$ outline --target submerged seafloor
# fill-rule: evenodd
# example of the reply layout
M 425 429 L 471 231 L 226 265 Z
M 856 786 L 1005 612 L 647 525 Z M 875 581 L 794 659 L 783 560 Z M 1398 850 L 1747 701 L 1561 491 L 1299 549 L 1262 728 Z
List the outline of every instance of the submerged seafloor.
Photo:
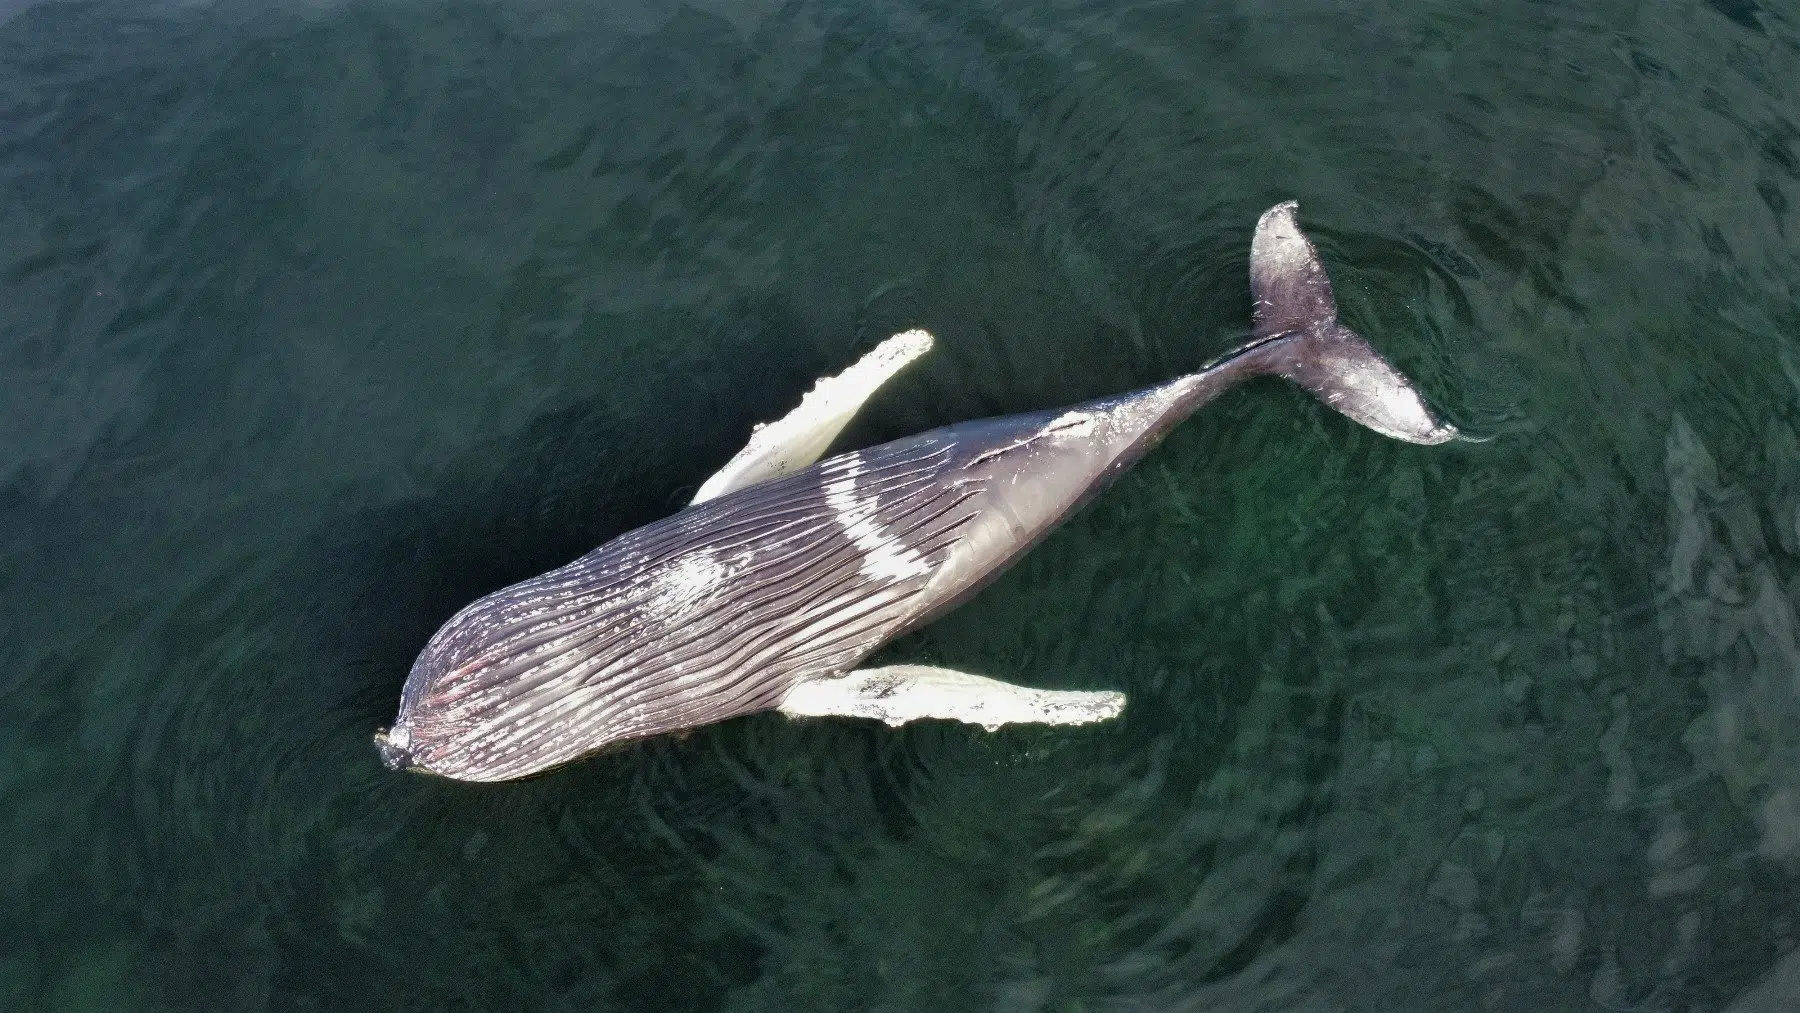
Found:
M 1750 0 L 1703 3 L 1114 3 L 26 2 L 0 6 L 0 900 L 0 1006 L 10 1010 L 225 1009 L 1768 1010 L 1800 1005 L 1800 925 L 1800 310 L 1800 21 Z M 763 420 L 887 333 L 929 326 L 940 347 L 871 406 L 850 437 L 866 443 L 978 416 L 1056 405 L 1159 381 L 1231 345 L 1247 327 L 1246 245 L 1257 212 L 1291 196 L 1323 249 L 1347 317 L 1485 443 L 1410 448 L 1362 431 L 1274 384 L 1214 404 L 1000 583 L 882 659 L 946 664 L 1038 686 L 1126 690 L 1124 719 L 1095 729 L 980 730 L 750 719 L 644 744 L 523 783 L 479 788 L 388 773 L 370 746 L 420 645 L 460 605 L 671 510 Z

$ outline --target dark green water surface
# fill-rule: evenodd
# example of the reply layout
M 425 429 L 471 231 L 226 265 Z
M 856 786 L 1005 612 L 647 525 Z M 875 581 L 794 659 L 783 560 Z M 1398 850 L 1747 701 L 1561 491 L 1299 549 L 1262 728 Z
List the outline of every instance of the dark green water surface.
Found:
M 0 1010 L 1459 1010 L 1762 1011 L 1800 1007 L 1800 14 L 1754 0 L 1654 3 L 575 2 L 14 2 L 0 3 Z M 881 657 L 949 665 L 1038 686 L 1125 689 L 1125 717 L 1090 729 L 887 728 L 760 716 L 640 744 L 524 783 L 477 787 L 384 771 L 371 744 L 426 637 L 461 605 L 670 512 L 764 420 L 896 329 L 930 327 L 940 347 L 875 401 L 845 440 L 867 444 L 974 417 L 1054 406 L 1165 380 L 1235 343 L 1249 323 L 1244 258 L 1257 213 L 1295 197 L 1335 277 L 1344 313 L 1480 442 L 1425 449 L 1381 439 L 1274 383 L 1214 403 L 988 592 Z

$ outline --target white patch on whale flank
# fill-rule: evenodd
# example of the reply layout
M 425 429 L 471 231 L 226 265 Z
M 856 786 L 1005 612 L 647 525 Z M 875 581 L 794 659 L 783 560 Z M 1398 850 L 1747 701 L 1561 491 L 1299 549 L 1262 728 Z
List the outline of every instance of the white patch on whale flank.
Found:
M 856 488 L 856 479 L 862 473 L 859 458 L 851 457 L 842 476 L 831 480 L 825 485 L 825 499 L 845 534 L 863 554 L 861 572 L 867 576 L 896 581 L 926 573 L 930 568 L 920 553 L 902 543 L 887 532 L 874 518 L 878 503 L 875 497 L 860 495 Z
M 731 568 L 716 558 L 711 550 L 701 549 L 683 554 L 668 564 L 649 581 L 642 606 L 652 616 L 665 622 L 677 620 L 714 593 L 730 576 Z
M 1040 435 L 1047 436 L 1066 436 L 1083 437 L 1092 435 L 1100 417 L 1094 413 L 1078 409 L 1072 409 L 1053 420 L 1041 430 Z

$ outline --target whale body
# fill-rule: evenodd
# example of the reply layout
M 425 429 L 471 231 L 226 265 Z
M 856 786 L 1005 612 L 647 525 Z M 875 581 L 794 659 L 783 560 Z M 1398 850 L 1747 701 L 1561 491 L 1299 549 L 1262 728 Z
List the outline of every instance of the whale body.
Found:
M 889 360 L 820 384 L 819 404 L 840 387 L 862 385 L 827 408 L 803 408 L 765 431 L 687 509 L 618 537 L 561 568 L 486 596 L 455 615 L 428 643 L 407 677 L 396 722 L 376 738 L 387 764 L 474 782 L 530 776 L 617 743 L 766 711 L 884 718 L 947 717 L 992 725 L 1020 719 L 1072 723 L 1116 715 L 1124 699 L 1112 693 L 1051 693 L 920 666 L 859 670 L 858 665 L 883 643 L 936 618 L 984 586 L 1202 405 L 1253 376 L 1281 376 L 1338 411 L 1386 435 L 1418 444 L 1439 444 L 1457 435 L 1363 338 L 1338 322 L 1328 279 L 1289 202 L 1268 211 L 1258 223 L 1251 250 L 1252 340 L 1197 371 L 1146 389 L 1063 408 L 953 425 L 814 462 L 862 399 L 896 367 Z M 910 356 L 930 341 L 915 332 L 893 340 Z

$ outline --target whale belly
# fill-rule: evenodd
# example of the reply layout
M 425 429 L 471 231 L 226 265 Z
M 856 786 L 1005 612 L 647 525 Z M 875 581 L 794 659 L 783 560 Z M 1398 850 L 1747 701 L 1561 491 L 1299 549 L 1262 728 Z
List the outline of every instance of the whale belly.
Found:
M 612 744 L 775 708 L 798 682 L 843 675 L 886 640 L 951 608 L 1017 558 L 1141 451 L 1181 393 L 1179 383 L 1069 409 L 960 425 L 828 459 L 800 473 L 722 496 L 616 538 L 567 566 L 485 597 L 451 619 L 426 647 L 407 679 L 399 718 L 383 740 L 389 762 L 471 781 L 524 777 Z
M 487 596 L 455 616 L 430 642 L 408 677 L 399 718 L 387 737 L 391 763 L 470 780 L 501 780 L 544 770 L 610 744 L 773 708 L 796 681 L 839 674 L 854 666 L 918 610 L 918 598 L 969 519 L 972 491 L 945 478 L 954 461 L 950 445 L 927 435 L 831 459 L 796 475 L 704 503 L 615 539 L 569 565 Z

